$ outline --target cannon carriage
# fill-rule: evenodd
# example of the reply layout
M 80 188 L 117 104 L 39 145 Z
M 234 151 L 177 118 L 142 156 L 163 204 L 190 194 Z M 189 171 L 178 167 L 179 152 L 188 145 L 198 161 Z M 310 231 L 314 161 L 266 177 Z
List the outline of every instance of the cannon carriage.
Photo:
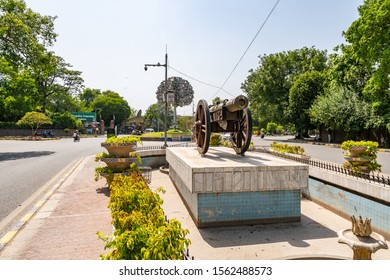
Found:
M 209 147 L 211 134 L 212 132 L 219 133 L 230 132 L 230 140 L 237 155 L 243 155 L 248 149 L 251 141 L 252 133 L 252 120 L 250 111 L 248 107 L 249 103 L 247 97 L 240 95 L 230 100 L 225 100 L 222 102 L 215 105 L 209 106 L 205 100 L 200 100 L 197 105 L 194 128 L 196 144 L 198 152 L 203 155 L 207 153 Z

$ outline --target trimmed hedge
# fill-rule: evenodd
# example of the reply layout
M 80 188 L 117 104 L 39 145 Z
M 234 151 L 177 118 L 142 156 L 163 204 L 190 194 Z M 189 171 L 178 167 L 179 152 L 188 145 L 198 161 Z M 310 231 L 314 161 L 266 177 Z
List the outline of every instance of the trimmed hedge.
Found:
M 183 259 L 185 248 L 190 244 L 190 240 L 185 237 L 190 232 L 181 227 L 181 223 L 176 219 L 166 220 L 161 206 L 163 201 L 157 193 L 151 191 L 147 183 L 140 172 L 133 172 L 128 176 L 118 176 L 114 178 L 110 185 L 110 201 L 109 206 L 113 221 L 113 225 L 115 229 L 112 236 L 105 236 L 98 232 L 99 237 L 106 242 L 105 248 L 113 249 L 109 253 L 101 256 L 102 259 L 109 260 L 176 260 Z

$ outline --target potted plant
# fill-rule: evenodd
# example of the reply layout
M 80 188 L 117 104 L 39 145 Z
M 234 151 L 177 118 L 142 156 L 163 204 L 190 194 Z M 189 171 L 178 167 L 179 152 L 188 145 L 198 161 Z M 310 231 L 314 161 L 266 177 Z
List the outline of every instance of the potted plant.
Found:
M 136 163 L 141 163 L 141 159 L 138 153 L 135 152 L 134 149 L 138 143 L 142 143 L 139 137 L 135 136 L 129 136 L 125 137 L 111 137 L 101 144 L 101 146 L 107 149 L 108 153 L 104 152 L 100 153 L 95 156 L 95 161 L 99 161 L 104 162 L 107 166 L 100 166 L 95 168 L 95 181 L 101 177 L 105 177 L 109 186 L 113 179 L 117 175 L 128 175 L 135 171 L 140 171 Z
M 132 152 L 137 145 L 137 143 L 143 144 L 139 137 L 135 136 L 127 136 L 125 137 L 112 137 L 108 138 L 105 142 L 101 143 L 101 146 L 105 148 L 111 155 L 118 157 L 128 157 L 130 152 Z
M 343 166 L 354 171 L 360 171 L 358 172 L 368 173 L 372 171 L 380 171 L 381 165 L 377 163 L 376 158 L 377 160 L 377 153 L 379 145 L 377 142 L 369 141 L 357 141 L 350 140 L 344 141 L 341 145 L 341 149 L 345 150 L 344 157 L 346 161 Z
M 118 172 L 129 168 L 131 163 L 135 163 L 136 162 L 141 163 L 141 159 L 139 155 L 135 152 L 130 152 L 127 157 L 118 157 L 114 155 L 106 153 L 107 152 L 103 152 L 101 153 L 96 155 L 95 157 L 95 161 L 98 161 L 105 162 L 107 166 L 113 170 Z

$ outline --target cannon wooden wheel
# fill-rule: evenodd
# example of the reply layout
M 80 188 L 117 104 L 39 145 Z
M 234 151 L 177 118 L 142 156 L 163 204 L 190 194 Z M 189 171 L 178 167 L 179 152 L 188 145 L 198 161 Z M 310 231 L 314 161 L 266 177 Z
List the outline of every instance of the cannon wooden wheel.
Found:
M 241 112 L 243 112 L 242 117 L 240 120 L 235 122 L 234 126 L 234 130 L 231 134 L 231 141 L 233 145 L 233 149 L 235 150 L 236 154 L 243 155 L 248 149 L 250 145 L 252 134 L 252 120 L 251 113 L 248 107 L 246 109 Z
M 206 101 L 204 100 L 200 100 L 197 105 L 197 108 L 195 122 L 195 137 L 197 149 L 200 154 L 204 154 L 208 151 L 210 139 L 211 132 L 210 129 L 210 114 L 209 107 Z

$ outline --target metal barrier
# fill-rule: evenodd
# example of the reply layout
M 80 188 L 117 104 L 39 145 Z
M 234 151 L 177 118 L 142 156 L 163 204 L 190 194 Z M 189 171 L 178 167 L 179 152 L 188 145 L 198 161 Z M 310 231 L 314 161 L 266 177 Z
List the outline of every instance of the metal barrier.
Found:
M 138 146 L 134 149 L 137 151 L 148 150 L 156 150 L 165 149 L 165 147 L 164 146 L 156 145 L 149 145 L 145 146 Z M 186 142 L 187 143 L 181 143 L 168 145 L 168 147 L 196 147 L 196 144 L 191 142 L 190 143 Z
M 140 166 L 139 168 L 146 182 L 147 181 L 150 185 L 152 178 L 152 168 L 149 166 Z
M 268 147 L 262 146 L 256 146 L 254 151 L 259 152 L 270 154 L 274 156 L 280 157 L 286 159 L 295 161 L 313 166 L 319 168 L 347 175 L 352 176 L 359 179 L 363 179 L 369 182 L 373 182 L 381 184 L 386 187 L 390 187 L 390 176 L 385 177 L 383 174 L 377 173 L 378 174 L 370 173 L 366 173 L 349 169 L 337 164 L 327 162 L 314 159 L 297 156 L 290 154 L 286 154 L 278 152 L 272 150 Z

